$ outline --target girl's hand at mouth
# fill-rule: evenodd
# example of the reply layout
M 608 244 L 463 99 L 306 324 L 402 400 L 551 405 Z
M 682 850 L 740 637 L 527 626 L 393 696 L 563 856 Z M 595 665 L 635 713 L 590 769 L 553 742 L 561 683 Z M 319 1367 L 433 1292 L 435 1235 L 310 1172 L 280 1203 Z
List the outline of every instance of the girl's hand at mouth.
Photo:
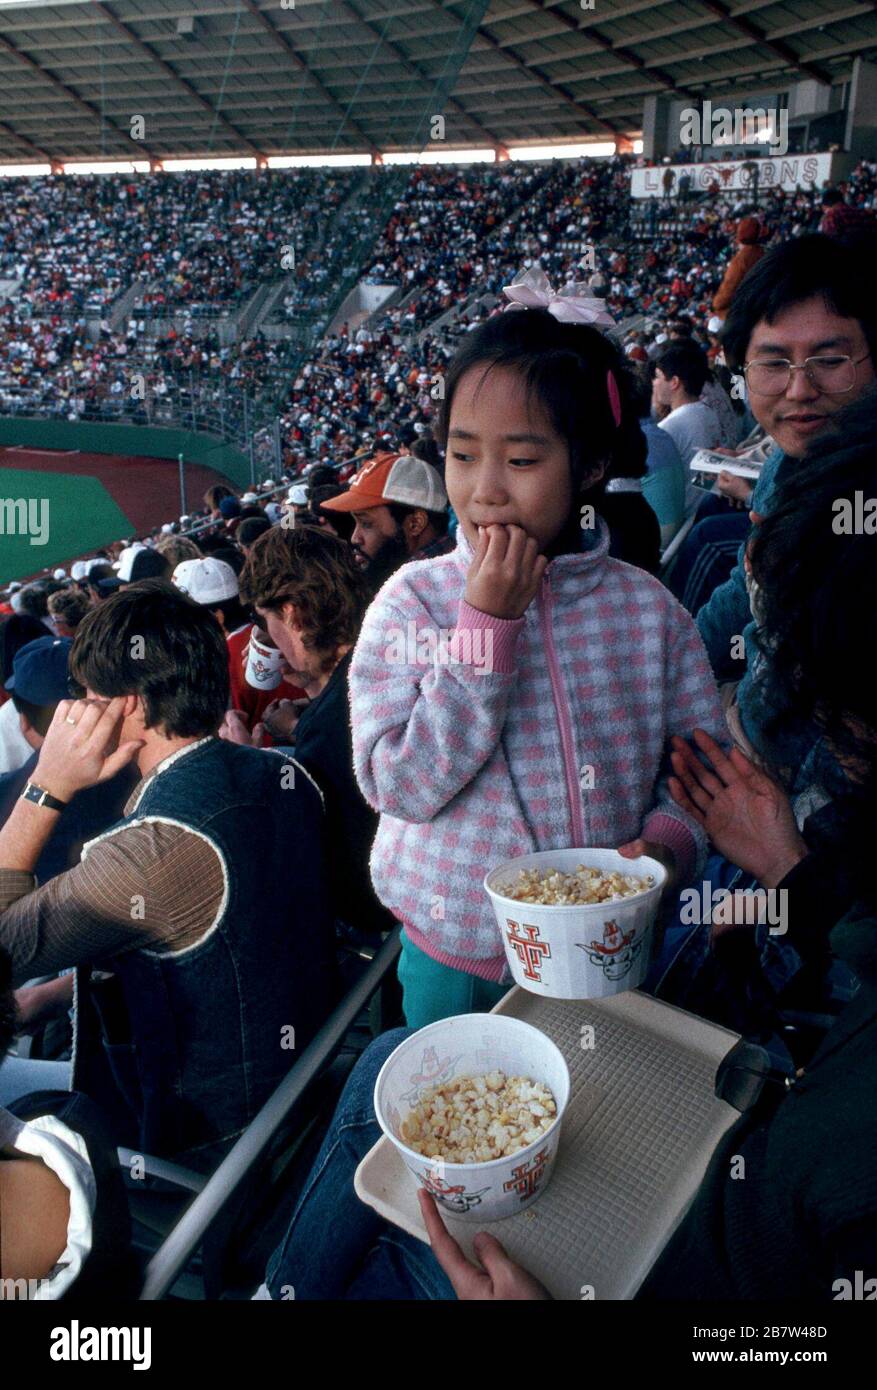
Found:
M 517 525 L 492 525 L 478 530 L 478 541 L 468 573 L 464 599 L 474 608 L 495 618 L 513 619 L 522 618 L 537 592 L 549 559 L 539 553 L 538 542 Z

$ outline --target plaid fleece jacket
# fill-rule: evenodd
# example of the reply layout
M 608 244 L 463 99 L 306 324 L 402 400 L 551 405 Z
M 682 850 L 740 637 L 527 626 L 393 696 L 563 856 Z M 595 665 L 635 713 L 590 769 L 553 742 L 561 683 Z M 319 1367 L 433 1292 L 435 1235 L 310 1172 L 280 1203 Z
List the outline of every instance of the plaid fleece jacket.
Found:
M 700 637 L 691 618 L 655 577 L 609 557 L 609 532 L 602 521 L 586 538 L 590 549 L 554 558 L 546 568 L 539 593 L 520 620 L 498 620 L 471 607 L 462 599 L 473 550 L 460 530 L 456 550 L 441 558 L 406 564 L 386 582 L 367 612 L 349 671 L 355 773 L 364 796 L 381 815 L 369 862 L 377 896 L 404 924 L 410 940 L 439 962 L 495 982 L 508 977 L 501 937 L 483 882 L 484 874 L 509 859 L 538 850 L 566 847 L 616 847 L 641 835 L 673 849 L 684 883 L 701 873 L 707 847 L 703 831 L 673 803 L 666 786 L 669 736 L 703 727 L 726 746 L 727 736 L 718 693 Z

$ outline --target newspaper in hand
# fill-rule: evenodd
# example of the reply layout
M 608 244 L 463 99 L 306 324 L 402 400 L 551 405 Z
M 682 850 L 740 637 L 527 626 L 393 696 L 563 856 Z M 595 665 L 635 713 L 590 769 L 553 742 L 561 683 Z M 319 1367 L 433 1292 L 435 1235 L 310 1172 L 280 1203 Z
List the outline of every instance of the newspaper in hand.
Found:
M 694 454 L 689 464 L 691 472 L 715 474 L 726 472 L 732 475 L 749 479 L 757 479 L 760 475 L 760 466 L 748 460 L 738 460 L 732 455 L 724 455 L 710 449 L 701 449 Z

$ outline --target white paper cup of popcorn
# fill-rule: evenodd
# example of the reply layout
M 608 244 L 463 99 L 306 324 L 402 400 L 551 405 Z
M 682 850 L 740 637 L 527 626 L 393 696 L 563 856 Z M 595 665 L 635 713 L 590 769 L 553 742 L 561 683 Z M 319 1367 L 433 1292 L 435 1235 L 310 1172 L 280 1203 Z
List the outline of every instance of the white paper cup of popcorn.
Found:
M 502 934 L 505 951 L 515 983 L 533 992 L 551 998 L 584 999 L 607 997 L 640 986 L 646 975 L 650 961 L 654 926 L 667 873 L 660 861 L 644 856 L 631 860 L 610 849 L 570 849 L 539 852 L 515 859 L 490 871 L 483 880 Z M 607 901 L 565 903 L 563 899 L 596 895 L 608 894 Z M 580 865 L 597 872 L 593 879 L 578 873 Z M 612 897 L 613 892 L 625 892 L 626 896 Z
M 518 1019 L 491 1014 L 469 1014 L 442 1020 L 423 1028 L 401 1043 L 385 1062 L 376 1081 L 374 1101 L 378 1124 L 399 1152 L 416 1182 L 434 1195 L 444 1214 L 484 1224 L 509 1217 L 531 1205 L 546 1187 L 554 1167 L 562 1119 L 569 1098 L 570 1082 L 567 1065 L 557 1046 L 537 1029 Z M 461 1153 L 499 1153 L 498 1157 L 460 1159 Z M 513 1078 L 525 1078 L 529 1085 L 507 1083 Z

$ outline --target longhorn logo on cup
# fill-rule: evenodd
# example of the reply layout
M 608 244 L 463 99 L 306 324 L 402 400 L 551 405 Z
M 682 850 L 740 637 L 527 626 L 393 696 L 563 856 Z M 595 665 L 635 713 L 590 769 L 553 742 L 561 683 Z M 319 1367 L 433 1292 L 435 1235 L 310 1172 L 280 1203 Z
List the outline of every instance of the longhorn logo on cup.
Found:
M 576 943 L 579 948 L 586 951 L 592 964 L 599 966 L 608 980 L 617 980 L 623 978 L 630 970 L 642 949 L 642 941 L 635 939 L 636 934 L 634 929 L 625 934 L 613 919 L 605 922 L 602 941 L 592 941 L 588 944 Z
M 423 1050 L 419 1072 L 409 1075 L 411 1090 L 402 1097 L 406 1104 L 416 1104 L 423 1089 L 448 1080 L 452 1077 L 459 1057 L 444 1056 L 440 1057 L 435 1047 L 431 1046 Z
M 482 1196 L 490 1189 L 486 1187 L 469 1193 L 463 1184 L 450 1184 L 443 1178 L 427 1169 L 420 1177 L 423 1187 L 444 1206 L 456 1214 L 464 1214 L 474 1207 L 481 1204 Z

